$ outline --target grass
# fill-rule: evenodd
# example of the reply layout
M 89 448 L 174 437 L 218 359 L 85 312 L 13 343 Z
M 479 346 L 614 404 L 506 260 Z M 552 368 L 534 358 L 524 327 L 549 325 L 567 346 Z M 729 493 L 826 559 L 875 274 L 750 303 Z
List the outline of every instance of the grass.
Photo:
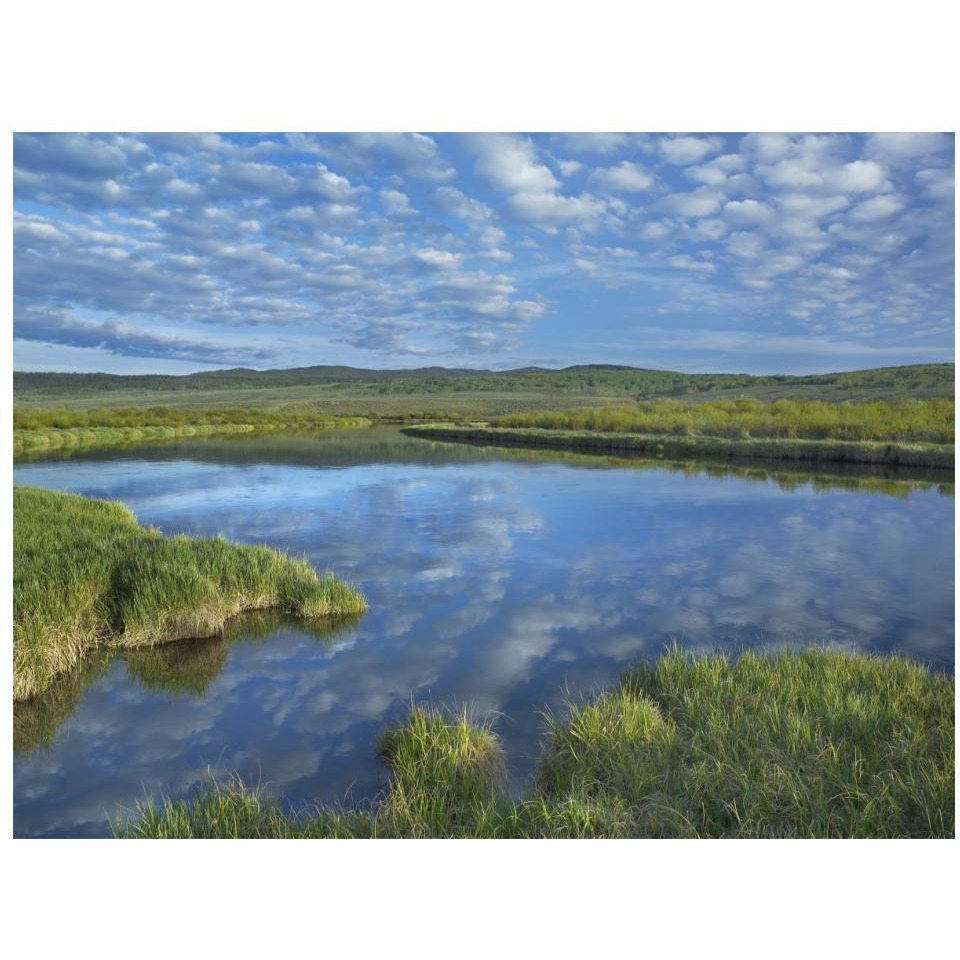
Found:
M 902 658 L 875 657 L 815 650 L 693 658 L 676 651 L 626 673 L 617 687 L 593 699 L 571 704 L 564 718 L 551 717 L 533 785 L 520 800 L 505 797 L 503 752 L 491 727 L 415 705 L 406 724 L 383 735 L 380 752 L 392 767 L 389 789 L 372 803 L 356 809 L 312 807 L 290 813 L 260 790 L 249 790 L 238 782 L 205 785 L 192 800 L 147 801 L 116 827 L 117 836 L 132 838 L 211 837 L 952 837 L 954 833 L 954 679 Z
M 629 453 L 655 458 L 682 459 L 741 459 L 797 461 L 812 463 L 850 463 L 951 471 L 954 467 L 954 448 L 952 444 L 796 439 L 733 439 L 722 437 L 600 432 L 596 430 L 551 430 L 531 427 L 519 428 L 431 424 L 403 428 L 403 432 L 411 436 L 444 441 L 455 440 L 484 444 L 533 446 L 545 449 Z
M 254 408 L 212 408 L 201 410 L 182 410 L 160 406 L 147 408 L 91 408 L 86 410 L 17 408 L 14 412 L 14 453 L 18 454 L 81 446 L 112 445 L 217 434 L 246 433 L 255 431 L 300 429 L 321 430 L 369 425 L 369 420 L 357 417 L 338 417 Z
M 494 419 L 491 426 L 502 427 L 719 437 L 736 439 L 767 438 L 953 444 L 955 412 L 953 399 L 907 399 L 850 403 L 780 400 L 770 403 L 745 399 L 711 401 L 696 405 L 675 400 L 663 400 L 640 404 L 635 407 L 513 414 Z
M 47 689 L 56 678 L 74 668 L 91 648 L 135 649 L 179 639 L 217 636 L 228 619 L 245 611 L 272 608 L 307 619 L 357 613 L 365 608 L 365 599 L 356 589 L 328 574 L 319 577 L 305 560 L 291 558 L 262 546 L 234 545 L 220 538 L 168 537 L 139 525 L 130 511 L 120 503 L 21 486 L 14 488 L 14 700 L 32 697 Z

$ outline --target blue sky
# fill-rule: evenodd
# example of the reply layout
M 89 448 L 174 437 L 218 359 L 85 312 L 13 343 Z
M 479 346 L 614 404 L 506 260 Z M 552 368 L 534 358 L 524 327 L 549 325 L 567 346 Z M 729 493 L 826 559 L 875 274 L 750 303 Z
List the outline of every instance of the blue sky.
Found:
M 813 372 L 954 359 L 954 141 L 948 134 L 390 134 L 322 134 L 19 134 L 14 137 L 15 369 L 179 373 L 221 367 L 284 367 L 333 362 L 369 367 L 456 366 L 499 368 L 601 362 L 693 371 Z

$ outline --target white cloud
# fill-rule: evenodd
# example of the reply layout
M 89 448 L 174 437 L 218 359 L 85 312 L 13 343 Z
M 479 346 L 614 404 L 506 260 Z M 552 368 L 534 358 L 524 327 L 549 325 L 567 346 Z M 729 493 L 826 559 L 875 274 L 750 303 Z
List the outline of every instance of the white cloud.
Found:
M 557 167 L 563 176 L 570 176 L 578 172 L 584 168 L 584 164 L 579 161 L 573 160 L 565 160 L 560 159 L 556 160 Z
M 571 197 L 545 192 L 537 193 L 523 192 L 511 196 L 507 203 L 508 210 L 519 219 L 545 227 L 551 227 L 559 225 L 575 225 L 588 229 L 594 228 L 605 211 L 607 206 L 602 201 L 587 194 L 577 197 Z
M 589 183 L 593 188 L 603 192 L 619 193 L 623 192 L 630 193 L 643 192 L 648 190 L 655 184 L 655 178 L 641 165 L 628 161 L 622 161 L 615 166 L 595 169 L 589 179 Z
M 774 217 L 774 213 L 767 203 L 751 199 L 740 201 L 730 201 L 725 204 L 723 210 L 724 216 L 734 224 L 741 226 L 769 223 Z
M 843 192 L 865 192 L 878 189 L 883 185 L 885 178 L 885 169 L 879 164 L 870 160 L 858 160 L 843 165 L 840 171 L 833 179 L 831 186 Z
M 658 146 L 661 153 L 669 164 L 684 165 L 697 163 L 718 149 L 720 144 L 716 138 L 701 138 L 690 136 L 680 136 L 669 138 L 664 138 L 659 141 Z
M 671 257 L 669 263 L 676 268 L 702 273 L 714 273 L 717 267 L 712 263 L 704 261 L 698 261 L 684 254 Z
M 482 202 L 466 196 L 463 192 L 453 187 L 441 186 L 434 191 L 434 200 L 444 211 L 456 217 L 473 226 L 483 225 L 489 221 L 493 215 L 491 208 Z
M 433 249 L 421 249 L 414 253 L 415 259 L 428 268 L 438 270 L 449 270 L 458 269 L 464 257 L 460 254 L 455 254 L 448 251 Z
M 717 212 L 720 208 L 724 200 L 723 194 L 718 191 L 708 188 L 701 188 L 693 192 L 672 194 L 661 201 L 659 205 L 666 212 L 688 218 L 698 218 L 708 216 Z
M 932 198 L 940 200 L 952 198 L 954 193 L 954 177 L 952 169 L 932 168 L 918 171 L 915 176 L 916 180 L 920 183 L 925 192 Z
M 904 133 L 878 133 L 868 137 L 864 150 L 865 156 L 895 161 L 928 156 L 935 153 L 946 153 L 952 149 L 952 136 L 942 133 L 906 132 Z
M 886 194 L 871 198 L 855 206 L 850 212 L 850 219 L 855 222 L 873 222 L 890 217 L 904 209 L 905 204 L 903 200 L 893 195 Z
M 392 189 L 382 189 L 379 194 L 381 206 L 385 213 L 391 217 L 404 218 L 415 215 L 417 211 L 412 207 L 408 196 L 400 191 Z
M 480 134 L 470 136 L 467 140 L 477 153 L 475 172 L 496 189 L 505 192 L 543 193 L 552 191 L 559 187 L 559 183 L 547 166 L 537 161 L 533 142 L 529 139 L 507 134 Z

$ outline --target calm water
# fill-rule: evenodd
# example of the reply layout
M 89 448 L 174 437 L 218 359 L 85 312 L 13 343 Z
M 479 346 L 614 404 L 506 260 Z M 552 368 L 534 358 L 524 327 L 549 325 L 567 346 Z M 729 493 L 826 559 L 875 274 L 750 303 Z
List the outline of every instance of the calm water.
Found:
M 666 466 L 436 444 L 382 429 L 325 435 L 211 439 L 16 464 L 15 482 L 122 499 L 142 521 L 169 533 L 215 534 L 287 549 L 360 584 L 371 608 L 359 622 L 309 630 L 296 621 L 267 616 L 237 622 L 223 641 L 181 644 L 124 657 L 93 659 L 54 696 L 18 708 L 15 719 L 15 832 L 19 835 L 108 835 L 110 818 L 149 794 L 186 795 L 209 774 L 234 773 L 294 802 L 368 799 L 383 785 L 386 771 L 375 759 L 375 739 L 384 726 L 403 717 L 412 698 L 471 705 L 479 716 L 495 710 L 517 790 L 532 769 L 542 733 L 541 708 L 560 708 L 565 690 L 577 696 L 607 686 L 632 662 L 655 655 L 674 639 L 690 650 L 827 643 L 848 649 L 902 652 L 952 671 L 954 655 L 953 486 L 817 478 L 752 470 Z

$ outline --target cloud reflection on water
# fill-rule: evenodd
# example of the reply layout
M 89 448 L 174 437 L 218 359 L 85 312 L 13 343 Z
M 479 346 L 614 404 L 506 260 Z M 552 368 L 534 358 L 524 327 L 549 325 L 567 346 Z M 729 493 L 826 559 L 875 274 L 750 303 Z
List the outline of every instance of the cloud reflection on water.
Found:
M 17 466 L 16 480 L 124 499 L 145 524 L 279 546 L 358 581 L 370 599 L 370 613 L 327 642 L 288 620 L 263 635 L 231 640 L 219 670 L 210 669 L 201 692 L 151 688 L 119 659 L 86 687 L 53 744 L 19 752 L 15 760 L 16 830 L 19 834 L 100 834 L 119 803 L 129 808 L 148 791 L 182 795 L 209 774 L 235 771 L 294 801 L 371 797 L 386 773 L 373 754 L 382 727 L 402 717 L 412 697 L 471 704 L 478 713 L 500 711 L 498 726 L 517 777 L 528 773 L 541 735 L 540 707 L 560 708 L 563 692 L 588 693 L 613 681 L 625 666 L 677 639 L 690 650 L 826 642 L 852 649 L 897 650 L 953 668 L 953 499 L 929 489 L 915 489 L 905 498 L 801 484 L 791 491 L 770 482 L 659 470 L 586 469 L 563 463 L 455 456 L 418 460 L 325 465 L 320 443 L 311 462 L 266 464 L 183 458 L 38 462 Z

